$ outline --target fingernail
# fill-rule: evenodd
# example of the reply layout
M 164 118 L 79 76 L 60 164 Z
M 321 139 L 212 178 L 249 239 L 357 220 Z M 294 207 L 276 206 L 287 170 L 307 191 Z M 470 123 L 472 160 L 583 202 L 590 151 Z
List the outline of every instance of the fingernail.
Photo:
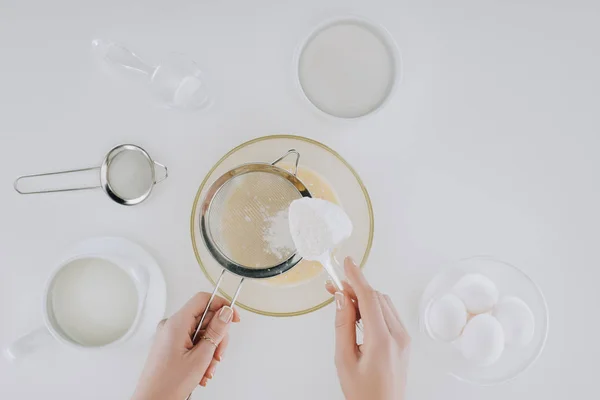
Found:
M 224 306 L 221 310 L 219 314 L 219 319 L 223 322 L 227 324 L 230 322 L 233 316 L 233 310 L 232 308 L 228 306 Z
M 325 285 L 328 286 L 333 285 L 333 282 L 332 281 L 328 279 L 328 280 L 325 281 Z
M 213 378 L 216 371 L 216 367 L 212 367 L 208 373 L 208 378 L 211 379 Z
M 338 310 L 342 310 L 344 308 L 345 304 L 345 297 L 343 293 L 341 292 L 336 292 L 334 296 L 335 296 L 336 307 Z
M 224 356 L 224 352 L 222 352 L 218 357 L 218 361 L 221 362 L 223 360 Z

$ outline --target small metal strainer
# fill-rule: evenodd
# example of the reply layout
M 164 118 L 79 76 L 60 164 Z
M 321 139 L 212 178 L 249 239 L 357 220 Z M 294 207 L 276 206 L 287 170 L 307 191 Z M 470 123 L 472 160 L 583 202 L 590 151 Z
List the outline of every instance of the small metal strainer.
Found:
M 223 268 L 193 338 L 194 343 L 210 306 L 226 272 L 227 271 L 241 278 L 231 302 L 233 307 L 245 278 L 260 279 L 276 276 L 289 270 L 302 260 L 296 252 L 289 229 L 287 215 L 291 202 L 302 197 L 312 197 L 308 189 L 297 177 L 300 153 L 293 149 L 271 163 L 253 163 L 241 165 L 225 173 L 210 186 L 201 205 L 200 227 L 202 239 L 210 253 Z M 289 156 L 296 156 L 293 173 L 275 165 Z
M 145 150 L 138 146 L 131 144 L 121 144 L 111 149 L 106 155 L 100 166 L 38 174 L 26 175 L 17 178 L 14 183 L 14 189 L 20 194 L 34 194 L 75 191 L 102 188 L 111 199 L 119 204 L 128 206 L 138 204 L 145 200 L 150 194 L 154 185 L 169 177 L 167 167 L 153 160 Z M 50 187 L 44 186 L 55 177 L 62 175 L 70 176 L 74 180 L 76 175 L 85 175 L 85 172 L 92 172 L 99 171 L 99 182 L 91 184 L 85 180 L 86 183 L 69 184 L 52 182 Z M 163 171 L 162 176 L 157 176 L 156 167 L 160 167 Z

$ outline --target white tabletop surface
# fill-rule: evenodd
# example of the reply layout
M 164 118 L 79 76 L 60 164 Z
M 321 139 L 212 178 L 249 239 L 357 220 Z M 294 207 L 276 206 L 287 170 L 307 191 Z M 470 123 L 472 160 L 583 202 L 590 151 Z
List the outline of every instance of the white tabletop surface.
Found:
M 409 399 L 562 399 L 578 392 L 588 398 L 600 398 L 597 381 L 600 350 L 598 308 L 600 199 L 599 178 L 600 31 L 598 2 L 561 0 L 499 1 L 267 0 L 77 1 L 60 0 L 31 2 L 0 0 L 0 320 L 0 346 L 41 324 L 41 292 L 50 269 L 67 248 L 85 237 L 110 235 L 125 236 L 147 247 L 162 266 L 168 287 L 168 315 L 197 291 L 210 289 L 193 256 L 188 227 L 193 196 L 208 169 L 230 148 L 248 139 L 268 134 L 292 133 L 317 139 L 339 151 L 363 177 L 373 200 L 376 217 L 375 242 L 366 273 L 376 287 L 392 296 L 413 335 L 418 335 L 416 315 L 418 296 L 441 263 L 484 253 L 520 266 L 539 284 L 547 298 L 551 318 L 548 345 L 535 365 L 512 383 L 495 387 L 474 387 L 430 371 L 431 365 L 414 351 L 409 378 Z M 396 39 L 403 56 L 403 82 L 387 107 L 375 116 L 355 123 L 325 119 L 304 103 L 293 87 L 291 65 L 294 48 L 311 27 L 326 18 L 351 12 L 382 23 Z M 243 313 L 243 323 L 233 329 L 231 347 L 209 388 L 195 392 L 197 399 L 342 399 L 333 364 L 333 307 L 306 316 L 280 319 Z M 145 347 L 85 357 L 59 348 L 40 351 L 17 365 L 0 360 L 0 399 L 125 399 L 130 396 L 145 358 Z M 21 174 L 98 164 L 109 147 L 124 142 L 137 143 L 170 169 L 171 175 L 144 204 L 129 209 L 111 202 L 99 191 L 40 196 L 19 196 L 11 184 Z M 185 114 L 156 107 L 141 83 L 102 70 L 92 59 L 89 42 L 96 37 L 118 40 L 153 61 L 173 50 L 187 53 L 202 66 L 215 96 L 215 106 L 205 113 Z

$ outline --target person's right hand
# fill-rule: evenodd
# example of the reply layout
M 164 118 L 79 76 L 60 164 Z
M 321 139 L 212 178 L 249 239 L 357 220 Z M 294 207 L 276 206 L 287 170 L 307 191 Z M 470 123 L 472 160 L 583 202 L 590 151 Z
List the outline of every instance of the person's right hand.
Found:
M 371 287 L 360 270 L 350 258 L 346 258 L 344 267 L 349 283 L 344 282 L 344 291 L 339 293 L 331 283 L 327 283 L 327 290 L 335 296 L 337 312 L 335 321 L 336 331 L 336 342 L 335 363 L 343 392 L 347 400 L 404 400 L 409 352 L 410 338 L 400 319 L 398 314 L 389 297 L 378 292 Z M 362 318 L 365 336 L 362 345 L 357 345 L 355 323 Z

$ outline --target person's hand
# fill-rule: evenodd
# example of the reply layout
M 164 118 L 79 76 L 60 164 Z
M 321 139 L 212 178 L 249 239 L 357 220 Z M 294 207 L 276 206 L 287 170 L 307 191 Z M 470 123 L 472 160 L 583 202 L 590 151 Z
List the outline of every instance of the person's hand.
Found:
M 238 322 L 240 319 L 237 311 L 228 306 L 228 301 L 216 295 L 203 323 L 203 329 L 198 335 L 204 339 L 197 340 L 196 346 L 192 342 L 192 337 L 194 333 L 210 297 L 210 293 L 196 293 L 181 309 L 168 319 L 161 321 L 157 329 L 156 337 L 132 400 L 185 400 L 198 384 L 204 387 L 213 376 L 217 365 L 222 359 L 229 340 L 228 331 L 230 322 Z
M 336 292 L 336 288 L 329 282 L 326 289 L 335 296 L 337 312 L 335 321 L 336 331 L 336 342 L 335 363 L 343 392 L 347 400 L 404 400 L 410 338 L 400 319 L 398 314 L 389 297 L 378 292 L 371 287 L 360 270 L 350 258 L 346 258 L 344 267 L 349 283 L 344 282 L 344 292 Z M 362 345 L 357 345 L 355 323 L 362 318 L 365 337 Z

